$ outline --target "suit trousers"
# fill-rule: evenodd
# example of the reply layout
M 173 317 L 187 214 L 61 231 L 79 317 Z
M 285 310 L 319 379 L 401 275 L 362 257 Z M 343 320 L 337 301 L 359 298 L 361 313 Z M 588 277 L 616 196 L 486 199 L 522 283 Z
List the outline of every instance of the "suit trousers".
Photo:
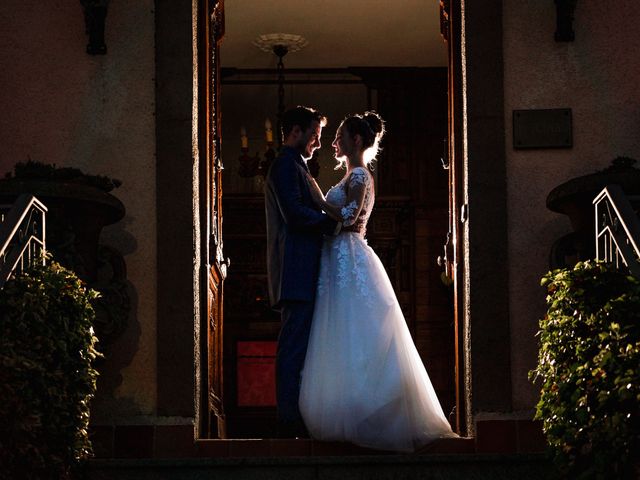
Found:
M 301 371 L 304 365 L 314 308 L 314 301 L 282 301 L 281 306 L 281 328 L 278 339 L 276 358 L 276 391 L 278 424 L 283 430 L 292 429 L 305 431 L 298 405 L 301 379 Z

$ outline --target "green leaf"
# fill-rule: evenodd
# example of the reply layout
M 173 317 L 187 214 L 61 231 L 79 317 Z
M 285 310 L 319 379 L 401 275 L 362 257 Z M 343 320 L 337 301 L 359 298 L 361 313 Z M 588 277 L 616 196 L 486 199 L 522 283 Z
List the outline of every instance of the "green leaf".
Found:
M 540 321 L 536 337 L 539 342 L 538 365 L 529 374 L 530 380 L 542 382 L 540 398 L 536 406 L 535 418 L 543 420 L 543 429 L 558 465 L 567 478 L 612 478 L 629 467 L 630 452 L 640 451 L 640 391 L 640 284 L 637 279 L 601 262 L 587 261 L 578 263 L 573 269 L 564 269 L 548 272 L 540 282 L 547 287 L 547 313 Z
M 78 461 L 91 454 L 91 446 L 87 433 L 90 399 L 94 395 L 97 373 L 92 367 L 92 362 L 102 355 L 94 349 L 97 339 L 90 329 L 95 320 L 95 314 L 90 303 L 96 294 L 85 288 L 74 274 L 49 259 L 46 266 L 37 266 L 10 280 L 0 292 L 0 328 L 2 332 L 0 362 L 0 425 L 12 434 L 1 441 L 2 471 L 10 478 L 65 478 Z

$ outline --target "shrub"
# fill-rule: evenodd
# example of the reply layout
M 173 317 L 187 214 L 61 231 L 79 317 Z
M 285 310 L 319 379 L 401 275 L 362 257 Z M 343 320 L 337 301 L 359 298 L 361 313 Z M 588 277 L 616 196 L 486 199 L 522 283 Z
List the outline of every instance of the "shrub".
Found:
M 87 174 L 77 168 L 67 167 L 58 167 L 54 164 L 49 164 L 43 163 L 29 159 L 27 162 L 18 162 L 14 167 L 14 171 L 6 173 L 5 178 L 48 180 L 82 184 L 96 187 L 106 192 L 109 192 L 121 186 L 122 182 L 119 180 L 100 175 L 93 175 Z
M 555 270 L 544 277 L 541 284 L 548 289 L 548 313 L 540 322 L 540 348 L 537 368 L 530 373 L 532 377 L 542 381 L 541 397 L 537 405 L 536 418 L 543 420 L 543 428 L 560 471 L 570 478 L 590 479 L 635 478 L 632 464 L 640 446 L 640 281 L 601 262 L 588 261 L 579 263 L 572 269 Z
M 97 372 L 92 367 L 92 362 L 100 355 L 95 348 L 97 340 L 93 333 L 92 325 L 95 315 L 90 302 L 97 296 L 96 292 L 86 289 L 76 275 L 51 260 L 45 266 L 35 266 L 8 282 L 0 294 L 0 478 L 27 479 L 68 478 L 80 460 L 92 453 L 87 431 L 89 419 L 89 402 L 95 391 Z

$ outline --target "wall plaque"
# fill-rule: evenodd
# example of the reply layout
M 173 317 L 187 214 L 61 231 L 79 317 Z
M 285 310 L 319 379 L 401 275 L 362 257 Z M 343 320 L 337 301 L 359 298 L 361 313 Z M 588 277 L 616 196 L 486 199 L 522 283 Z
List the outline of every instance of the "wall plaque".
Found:
M 572 114 L 571 109 L 565 109 L 513 110 L 513 145 L 515 149 L 552 148 L 572 148 Z

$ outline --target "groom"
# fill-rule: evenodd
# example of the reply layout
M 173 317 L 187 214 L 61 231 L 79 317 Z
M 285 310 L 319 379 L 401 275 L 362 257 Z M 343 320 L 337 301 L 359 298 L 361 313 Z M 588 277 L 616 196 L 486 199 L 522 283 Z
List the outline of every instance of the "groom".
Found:
M 276 384 L 278 437 L 304 437 L 308 436 L 298 408 L 298 400 L 300 388 L 300 373 L 304 364 L 313 313 L 323 234 L 336 235 L 340 230 L 341 224 L 331 219 L 313 203 L 306 177 L 308 170 L 306 162 L 321 145 L 320 140 L 322 128 L 326 123 L 326 118 L 318 112 L 308 107 L 299 106 L 285 112 L 281 118 L 283 145 L 278 156 L 272 164 L 266 177 L 265 196 L 267 234 L 267 262 L 269 293 L 272 306 L 281 312 L 281 324 L 276 357 Z

